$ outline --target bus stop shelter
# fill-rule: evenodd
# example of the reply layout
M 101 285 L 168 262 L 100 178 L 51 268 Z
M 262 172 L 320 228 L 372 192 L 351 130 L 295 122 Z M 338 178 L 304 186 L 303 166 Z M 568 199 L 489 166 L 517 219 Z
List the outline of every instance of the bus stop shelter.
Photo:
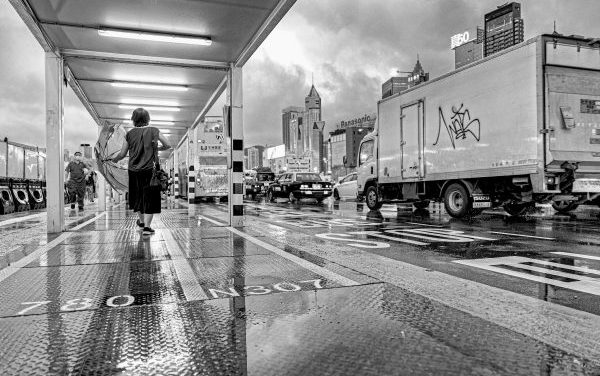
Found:
M 160 128 L 173 146 L 180 146 L 184 136 L 201 122 L 223 92 L 227 93 L 226 103 L 228 110 L 225 122 L 225 134 L 229 139 L 229 225 L 243 226 L 243 92 L 242 88 L 243 66 L 295 2 L 295 0 L 127 0 L 9 0 L 45 51 L 46 138 L 47 152 L 47 229 L 49 234 L 64 231 L 64 167 L 63 90 L 65 85 L 70 85 L 98 126 L 127 122 L 133 109 L 144 106 L 151 113 L 153 126 Z M 105 210 L 104 186 L 100 183 L 100 209 Z

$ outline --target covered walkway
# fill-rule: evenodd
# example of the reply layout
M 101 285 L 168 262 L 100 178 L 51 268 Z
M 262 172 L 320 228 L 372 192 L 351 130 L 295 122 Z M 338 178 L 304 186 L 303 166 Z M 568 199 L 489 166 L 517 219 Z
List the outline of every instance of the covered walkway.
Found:
M 229 225 L 243 226 L 242 184 L 243 180 L 243 66 L 292 6 L 296 0 L 265 0 L 247 1 L 233 0 L 167 1 L 133 0 L 124 2 L 120 0 L 9 0 L 45 51 L 47 178 L 48 233 L 59 233 L 65 229 L 63 206 L 64 169 L 63 158 L 64 132 L 63 84 L 69 84 L 100 128 L 115 125 L 130 127 L 131 111 L 138 107 L 145 107 L 151 114 L 151 125 L 160 128 L 175 149 L 160 154 L 162 161 L 172 157 L 176 166 L 183 162 L 190 174 L 184 178 L 194 181 L 194 157 L 185 152 L 185 161 L 179 161 L 178 149 L 197 143 L 196 130 L 222 94 L 226 93 L 225 107 L 222 112 L 227 143 L 229 178 Z M 100 179 L 100 210 L 105 210 L 104 181 Z

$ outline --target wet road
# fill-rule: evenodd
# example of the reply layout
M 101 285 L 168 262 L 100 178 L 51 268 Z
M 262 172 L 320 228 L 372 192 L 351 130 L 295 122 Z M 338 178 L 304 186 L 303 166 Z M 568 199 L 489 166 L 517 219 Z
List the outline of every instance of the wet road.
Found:
M 363 204 L 353 202 L 283 203 L 246 202 L 245 228 L 226 227 L 227 204 L 169 203 L 153 224 L 157 234 L 144 238 L 135 227 L 135 215 L 119 207 L 97 215 L 35 249 L 16 264 L 0 271 L 0 374 L 255 375 L 600 375 L 600 251 L 596 210 L 567 217 L 537 213 L 519 220 L 491 212 L 469 221 L 453 220 L 435 208 L 417 212 L 388 205 L 378 212 L 369 212 Z

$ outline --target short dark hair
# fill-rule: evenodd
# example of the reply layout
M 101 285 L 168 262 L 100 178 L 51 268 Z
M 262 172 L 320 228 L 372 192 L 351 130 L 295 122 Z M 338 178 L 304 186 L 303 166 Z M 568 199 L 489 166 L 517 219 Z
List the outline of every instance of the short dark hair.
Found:
M 148 112 L 148 111 L 143 108 L 138 108 L 133 111 L 131 118 L 133 122 L 135 127 L 142 127 L 147 125 L 150 121 L 150 116 Z
M 73 154 L 76 155 L 82 155 L 82 153 L 78 151 L 77 151 Z

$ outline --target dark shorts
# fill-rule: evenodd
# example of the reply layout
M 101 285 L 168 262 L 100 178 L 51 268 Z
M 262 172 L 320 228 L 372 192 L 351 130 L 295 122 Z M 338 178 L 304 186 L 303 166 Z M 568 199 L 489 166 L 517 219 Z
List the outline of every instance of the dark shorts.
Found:
M 161 212 L 161 200 L 160 187 L 150 187 L 150 182 L 152 175 L 152 169 L 149 170 L 135 171 L 128 170 L 129 182 L 129 190 L 128 194 L 129 206 L 134 212 L 140 212 L 144 214 L 155 214 Z

